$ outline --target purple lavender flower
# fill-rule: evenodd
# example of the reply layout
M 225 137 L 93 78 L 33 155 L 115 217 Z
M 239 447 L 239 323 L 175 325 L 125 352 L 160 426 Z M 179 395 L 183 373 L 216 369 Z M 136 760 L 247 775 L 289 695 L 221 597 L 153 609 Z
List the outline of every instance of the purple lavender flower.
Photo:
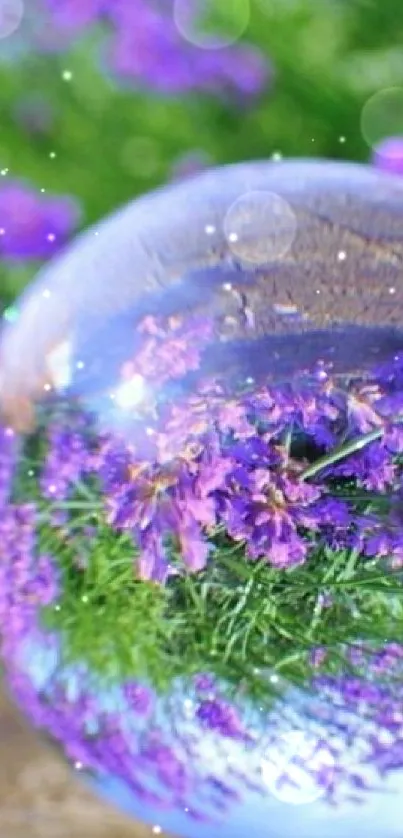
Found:
M 200 692 L 210 692 L 214 689 L 215 685 L 215 681 L 214 677 L 207 673 L 201 673 L 195 677 L 194 682 L 196 690 Z
M 358 484 L 368 490 L 383 492 L 392 486 L 395 478 L 396 468 L 388 451 L 382 441 L 375 441 L 330 467 L 326 470 L 325 475 L 331 475 L 356 478 Z
M 141 84 L 146 84 L 165 94 L 175 94 L 197 88 L 211 90 L 227 86 L 249 96 L 258 93 L 267 81 L 268 71 L 267 63 L 257 50 L 243 46 L 230 47 L 213 51 L 197 49 L 184 40 L 175 25 L 171 9 L 167 11 L 161 3 L 151 4 L 138 0 L 135 10 L 128 4 L 118 2 L 110 10 L 110 16 L 115 26 L 115 33 L 111 47 L 111 65 L 118 74 Z
M 59 593 L 59 578 L 54 561 L 50 556 L 42 555 L 34 562 L 32 573 L 32 578 L 28 583 L 26 587 L 26 594 L 29 600 L 38 603 L 39 606 L 46 606 L 55 601 Z
M 142 716 L 148 716 L 152 711 L 154 703 L 154 696 L 152 690 L 137 682 L 128 682 L 124 688 L 124 694 L 131 707 L 138 714 Z
M 140 753 L 140 758 L 152 765 L 160 782 L 172 789 L 178 794 L 185 794 L 189 791 L 190 781 L 190 776 L 187 767 L 178 757 L 174 749 L 166 745 L 156 737 L 154 741 L 152 735 Z
M 197 712 L 197 718 L 209 729 L 218 732 L 225 737 L 239 739 L 237 738 L 245 739 L 246 732 L 241 719 L 234 706 L 219 698 L 213 699 L 206 699 L 200 702 Z
M 403 175 L 403 137 L 397 136 L 388 138 L 379 143 L 374 152 L 372 160 L 373 164 L 379 169 L 392 174 Z
M 64 196 L 58 197 L 48 196 L 40 193 L 22 181 L 10 180 L 0 185 L 0 257 L 16 262 L 31 259 L 46 259 L 62 247 L 78 223 L 80 215 L 77 203 L 72 198 Z
M 184 322 L 183 317 L 171 318 L 166 327 L 159 325 L 154 317 L 146 317 L 139 327 L 139 332 L 147 336 L 134 360 L 126 364 L 123 369 L 123 377 L 131 378 L 134 372 L 141 375 L 148 381 L 161 385 L 171 379 L 183 377 L 191 371 L 199 368 L 201 355 L 212 336 L 213 324 L 206 318 L 189 318 Z
M 245 542 L 247 556 L 254 560 L 264 557 L 276 567 L 285 567 L 299 564 L 305 560 L 308 550 L 308 543 L 298 534 L 298 525 L 304 523 L 305 507 L 309 509 L 309 505 L 319 499 L 321 492 L 320 487 L 307 485 L 295 478 L 263 468 L 252 471 L 236 468 L 233 474 L 233 492 L 227 497 L 222 516 L 229 534 L 234 540 Z
M 185 40 L 175 25 L 173 11 L 173 0 L 167 3 L 162 0 L 136 0 L 135 4 L 119 0 L 43 0 L 52 33 L 44 38 L 43 33 L 38 33 L 38 38 L 43 48 L 62 49 L 76 36 L 92 25 L 103 21 L 110 33 L 108 40 L 108 64 L 117 76 L 136 84 L 145 85 L 165 94 L 176 94 L 197 89 L 212 91 L 227 89 L 234 90 L 246 99 L 259 93 L 267 82 L 272 72 L 260 51 L 245 45 L 232 46 L 217 50 L 199 49 Z
M 70 37 L 72 37 L 79 34 L 89 26 L 97 22 L 110 4 L 110 0 L 77 0 L 43 0 L 45 7 L 49 14 L 54 27 Z
M 78 424 L 74 429 L 58 424 L 52 424 L 49 433 L 49 449 L 42 470 L 40 480 L 40 486 L 44 497 L 50 500 L 64 500 L 77 483 L 90 469 L 92 462 L 91 454 L 85 436 L 82 432 L 83 428 Z

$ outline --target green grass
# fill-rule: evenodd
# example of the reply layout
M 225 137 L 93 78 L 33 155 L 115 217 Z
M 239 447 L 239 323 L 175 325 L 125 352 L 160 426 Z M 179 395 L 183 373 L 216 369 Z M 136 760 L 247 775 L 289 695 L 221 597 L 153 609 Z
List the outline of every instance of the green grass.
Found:
M 68 540 L 60 532 L 44 523 L 40 530 L 40 547 L 55 556 L 62 572 L 63 592 L 57 606 L 44 611 L 45 626 L 63 633 L 65 662 L 84 660 L 92 670 L 113 681 L 128 678 L 148 679 L 160 692 L 168 689 L 175 678 L 190 676 L 199 672 L 212 672 L 228 683 L 229 690 L 241 687 L 259 702 L 271 701 L 273 689 L 267 673 L 277 674 L 287 681 L 302 686 L 308 683 L 313 670 L 309 661 L 311 649 L 320 645 L 329 651 L 324 671 L 335 672 L 348 665 L 342 649 L 359 640 L 381 645 L 385 639 L 399 641 L 403 631 L 403 587 L 399 573 L 386 573 L 378 561 L 365 561 L 354 551 L 332 551 L 312 541 L 311 555 L 305 564 L 291 570 L 277 570 L 266 563 L 245 561 L 243 544 L 233 544 L 218 530 L 213 538 L 216 548 L 214 557 L 202 573 L 173 576 L 166 586 L 138 580 L 136 574 L 137 553 L 130 537 L 112 531 L 86 499 L 71 502 L 70 513 L 73 521 Z M 98 521 L 96 538 L 90 543 L 82 538 L 81 526 L 94 520 L 94 514 Z M 319 593 L 332 594 L 332 607 L 318 608 Z M 172 554 L 172 561 L 180 564 L 180 557 Z

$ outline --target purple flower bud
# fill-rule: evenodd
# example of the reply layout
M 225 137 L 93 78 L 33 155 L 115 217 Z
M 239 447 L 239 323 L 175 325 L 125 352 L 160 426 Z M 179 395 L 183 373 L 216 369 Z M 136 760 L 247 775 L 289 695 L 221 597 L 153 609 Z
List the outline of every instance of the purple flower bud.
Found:
M 385 139 L 379 143 L 374 152 L 373 159 L 373 163 L 377 168 L 389 173 L 399 175 L 403 175 L 403 137 L 398 136 Z

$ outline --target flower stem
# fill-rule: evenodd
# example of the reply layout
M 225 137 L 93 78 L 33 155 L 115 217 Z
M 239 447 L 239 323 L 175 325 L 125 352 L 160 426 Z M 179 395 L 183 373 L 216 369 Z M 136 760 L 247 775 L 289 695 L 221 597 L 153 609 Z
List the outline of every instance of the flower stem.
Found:
M 315 476 L 321 470 L 360 450 L 367 445 L 381 437 L 384 431 L 383 427 L 373 430 L 361 436 L 351 440 L 335 449 L 317 460 L 303 471 L 300 476 L 300 480 L 306 480 Z

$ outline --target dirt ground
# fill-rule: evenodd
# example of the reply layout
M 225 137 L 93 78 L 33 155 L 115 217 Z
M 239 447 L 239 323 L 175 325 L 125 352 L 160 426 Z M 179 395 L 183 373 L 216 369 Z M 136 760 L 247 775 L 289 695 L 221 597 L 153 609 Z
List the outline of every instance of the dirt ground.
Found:
M 85 838 L 152 838 L 152 828 L 126 819 L 91 795 L 71 773 L 58 754 L 28 728 L 0 690 L 0 838 Z

